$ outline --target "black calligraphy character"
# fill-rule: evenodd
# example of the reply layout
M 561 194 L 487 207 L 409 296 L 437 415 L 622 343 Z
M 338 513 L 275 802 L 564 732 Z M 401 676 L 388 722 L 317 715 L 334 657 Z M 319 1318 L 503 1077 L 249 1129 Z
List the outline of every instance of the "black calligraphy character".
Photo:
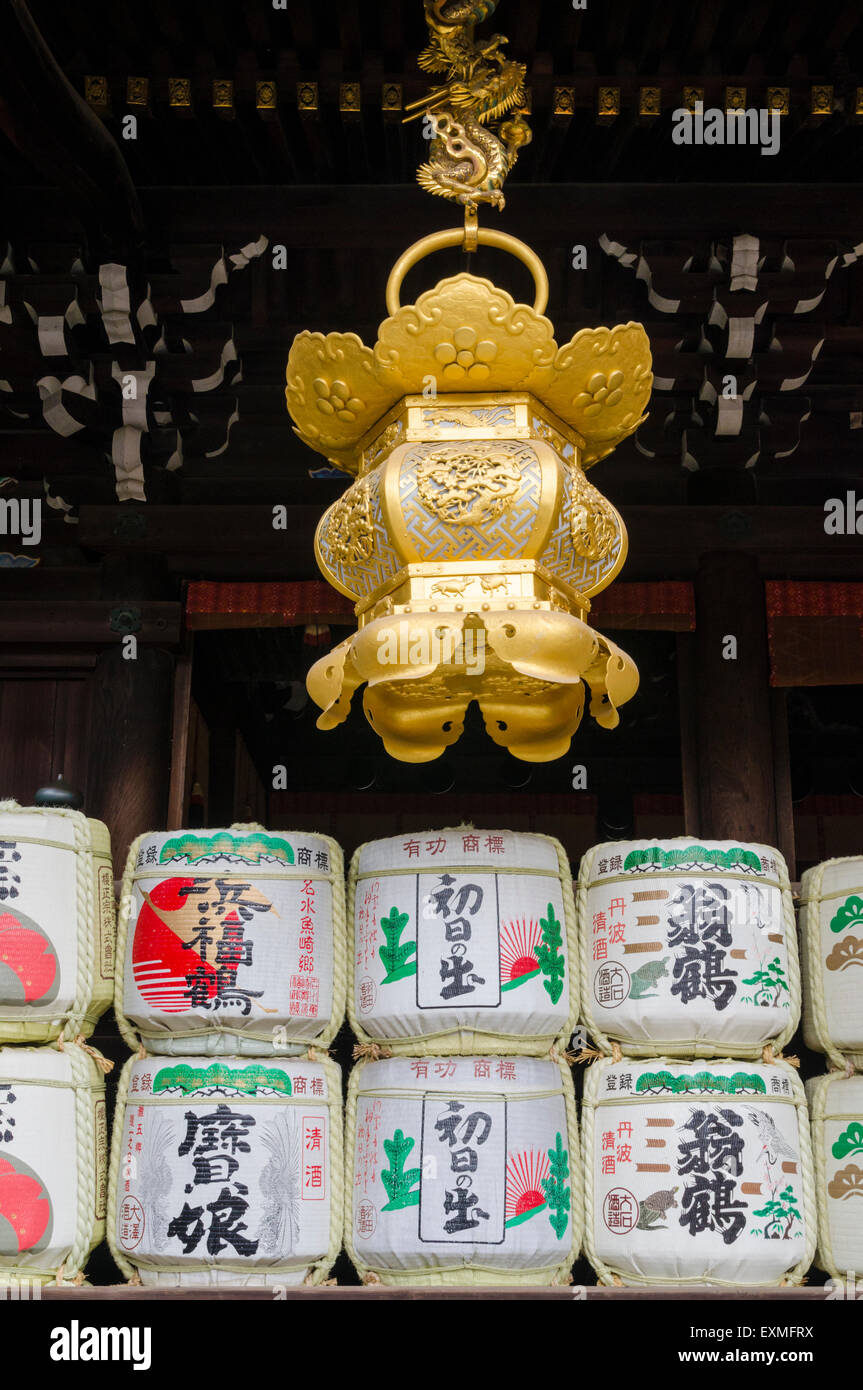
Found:
M 440 997 L 447 1000 L 473 992 L 477 984 L 485 984 L 485 978 L 472 973 L 474 969 L 473 962 L 466 957 L 467 948 L 464 943 L 455 943 L 449 959 L 441 958 L 440 977 L 442 981 L 450 980 L 453 982 L 441 988 Z
M 204 1234 L 205 1228 L 202 1220 L 203 1212 L 203 1207 L 192 1208 L 185 1201 L 181 1213 L 170 1222 L 167 1231 L 168 1237 L 175 1237 L 183 1242 L 183 1254 L 189 1254 L 194 1251 Z
M 190 1008 L 209 1007 L 209 1000 L 215 986 L 215 975 L 202 964 L 185 974 L 186 990 Z
M 483 902 L 483 889 L 478 885 L 471 883 L 464 884 L 457 892 L 455 905 L 450 910 L 450 899 L 455 895 L 452 886 L 456 881 L 452 875 L 444 874 L 439 878 L 441 886 L 430 895 L 436 904 L 435 913 L 440 916 L 449 916 L 451 910 L 454 915 L 462 914 L 466 910 L 472 915 L 476 914 Z M 473 904 L 468 907 L 468 902 L 472 896 Z
M 706 945 L 701 950 L 692 946 L 686 946 L 683 955 L 676 957 L 670 994 L 679 996 L 681 1003 L 686 1005 L 696 998 L 710 998 L 717 1012 L 723 1011 L 735 996 L 738 972 L 725 966 L 725 951 L 712 945 Z
M 457 1187 L 454 1191 L 447 1190 L 445 1194 L 444 1213 L 456 1213 L 444 1222 L 444 1229 L 450 1235 L 478 1227 L 481 1219 L 489 1220 L 489 1214 L 478 1207 L 478 1196 L 461 1187 Z
M 456 1173 L 476 1172 L 478 1165 L 478 1157 L 475 1150 L 467 1146 L 454 1150 L 451 1154 L 451 1170 Z
M 679 1142 L 678 1174 L 682 1176 L 689 1173 L 705 1174 L 710 1170 L 724 1170 L 739 1176 L 743 1170 L 742 1154 L 744 1146 L 743 1136 L 735 1131 L 743 1126 L 743 1118 L 731 1109 L 720 1109 L 718 1114 L 694 1108 L 689 1118 L 681 1128 L 694 1134 L 694 1139 Z
M 207 1210 L 212 1213 L 212 1220 L 207 1239 L 207 1250 L 212 1255 L 218 1254 L 230 1243 L 239 1254 L 247 1257 L 255 1254 L 259 1244 L 258 1240 L 251 1240 L 240 1233 L 248 1229 L 247 1224 L 241 1220 L 249 1205 L 242 1197 L 231 1192 L 228 1187 L 224 1187 L 216 1199 L 207 1205 Z
M 233 1112 L 226 1104 L 219 1104 L 214 1112 L 200 1117 L 190 1110 L 185 1113 L 187 1128 L 186 1134 L 178 1149 L 178 1155 L 183 1156 L 189 1153 L 194 1146 L 197 1153 L 206 1153 L 218 1150 L 228 1151 L 232 1154 L 250 1152 L 250 1145 L 244 1141 L 257 1122 L 253 1116 Z
M 453 1100 L 448 1102 L 447 1109 L 448 1113 L 440 1117 L 435 1124 L 435 1128 L 438 1132 L 439 1141 L 448 1143 L 452 1148 L 457 1141 L 457 1128 L 460 1122 L 460 1112 L 465 1108 L 462 1103 Z
M 729 922 L 728 890 L 721 882 L 697 886 L 689 884 L 683 885 L 671 901 L 668 912 L 668 945 L 672 947 L 683 945 L 697 946 L 702 942 L 713 942 L 721 946 L 730 947 L 732 943 L 732 934 Z
M 746 1202 L 733 1200 L 736 1185 L 733 1180 L 715 1172 L 709 1176 L 697 1175 L 692 1186 L 685 1188 L 682 1199 L 679 1224 L 688 1228 L 692 1237 L 704 1230 L 719 1231 L 725 1244 L 730 1245 L 735 1241 L 745 1227 L 746 1219 L 744 1213 L 748 1206 Z

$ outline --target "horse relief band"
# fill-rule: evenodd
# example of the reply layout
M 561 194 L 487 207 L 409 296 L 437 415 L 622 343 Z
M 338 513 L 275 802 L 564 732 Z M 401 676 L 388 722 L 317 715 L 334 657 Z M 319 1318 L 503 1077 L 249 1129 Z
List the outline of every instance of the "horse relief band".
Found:
M 649 1056 L 660 1052 L 681 1057 L 760 1057 L 767 1043 L 779 1050 L 794 1034 L 800 1012 L 800 980 L 793 902 L 786 865 L 778 851 L 760 844 L 674 838 L 598 844 L 581 861 L 576 893 L 583 1021 L 602 1051 L 610 1053 L 615 1042 L 627 1056 Z
M 574 907 L 570 868 L 562 845 L 551 837 L 461 826 L 369 842 L 356 850 L 350 868 L 348 914 L 352 935 L 350 950 L 352 977 L 348 1003 L 350 1023 L 362 1041 L 383 1044 L 395 1052 L 417 1055 L 440 1052 L 465 1054 L 486 1049 L 503 1053 L 542 1054 L 557 1040 L 569 1040 L 578 1010 Z
M 0 1047 L 0 1286 L 80 1281 L 91 1250 L 105 1237 L 107 1142 L 104 1076 L 82 1048 L 69 1045 L 63 1049 Z
M 829 860 L 803 873 L 801 883 L 800 928 L 804 978 L 804 1036 L 807 1046 L 828 1056 L 834 1066 L 844 1068 L 846 1060 L 863 1069 L 863 857 L 844 857 Z
M 602 1058 L 588 1069 L 582 1112 L 585 1175 L 585 1250 L 602 1283 L 669 1285 L 693 1284 L 757 1286 L 800 1282 L 812 1261 L 816 1238 L 815 1199 L 808 1119 L 803 1086 L 792 1067 L 784 1062 L 769 1064 L 736 1060 L 682 1063 L 664 1058 L 615 1062 Z
M 358 1064 L 350 1076 L 346 1128 L 346 1168 L 353 1196 L 345 1204 L 345 1248 L 365 1282 L 376 1279 L 390 1285 L 552 1285 L 566 1282 L 581 1243 L 582 1213 L 574 1091 L 571 1077 L 564 1063 L 521 1057 L 400 1057 Z
M 113 997 L 114 951 L 114 888 L 108 827 L 73 810 L 20 806 L 13 801 L 0 802 L 0 1042 L 46 1042 L 89 1034 Z
M 331 1060 L 182 1057 L 130 1058 L 120 1078 L 114 1123 L 109 1181 L 108 1242 L 116 1262 L 127 1277 L 137 1274 L 144 1285 L 279 1285 L 323 1282 L 340 1249 L 343 1197 L 341 1072 Z
M 142 835 L 129 850 L 120 903 L 115 1011 L 120 1029 L 129 1046 L 161 1054 L 297 1055 L 313 1044 L 327 1046 L 343 1021 L 345 986 L 345 917 L 343 855 L 335 841 L 324 835 L 237 825 L 229 829 L 184 830 Z
M 849 1274 L 855 1279 L 863 1279 L 863 1077 L 832 1073 L 807 1081 L 806 1086 L 811 1118 L 813 1155 L 818 1214 L 818 1246 L 815 1257 L 816 1265 L 835 1278 L 843 1279 Z

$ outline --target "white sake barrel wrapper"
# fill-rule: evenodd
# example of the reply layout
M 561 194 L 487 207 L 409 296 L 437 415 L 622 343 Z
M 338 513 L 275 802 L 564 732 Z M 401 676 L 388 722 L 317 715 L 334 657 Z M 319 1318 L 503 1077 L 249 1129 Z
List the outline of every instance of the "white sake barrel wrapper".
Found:
M 818 1216 L 818 1247 L 815 1259 L 819 1267 L 839 1280 L 850 1274 L 856 1280 L 863 1280 L 863 1076 L 833 1073 L 807 1081 L 806 1086 L 810 1109 Z
M 43 1042 L 89 1035 L 113 996 L 115 918 L 113 874 L 108 827 L 77 811 L 19 806 L 13 801 L 0 802 L 0 1042 Z
M 565 1282 L 580 1247 L 582 1210 L 574 1093 L 571 1075 L 561 1062 L 521 1057 L 394 1058 L 362 1063 L 351 1072 L 346 1123 L 346 1171 L 353 1193 L 345 1205 L 345 1247 L 365 1282 L 376 1278 L 386 1284 L 456 1285 L 557 1284 Z
M 120 1030 L 129 1045 L 162 1054 L 252 1055 L 298 1055 L 315 1043 L 325 1045 L 334 1037 L 344 1017 L 346 972 L 343 858 L 337 842 L 323 835 L 238 825 L 227 829 L 184 830 L 141 835 L 129 850 L 120 903 L 117 952 L 121 965 L 116 983 L 115 1010 Z
M 604 843 L 591 849 L 581 861 L 576 897 L 584 1022 L 602 1050 L 610 1052 L 615 1041 L 627 1056 L 648 1056 L 662 1053 L 684 1057 L 759 1057 L 767 1043 L 779 1050 L 795 1032 L 800 1012 L 800 977 L 792 895 L 786 865 L 779 852 L 765 845 L 683 838 Z
M 863 1069 L 863 857 L 843 857 L 824 862 L 802 874 L 801 888 L 800 927 L 804 980 L 804 1037 L 808 1047 L 827 1054 L 834 1066 L 844 1068 L 846 1060 Z
M 0 1286 L 80 1281 L 90 1251 L 104 1238 L 107 1185 L 107 1137 L 104 1078 L 92 1059 L 81 1048 L 69 1043 L 63 1049 L 0 1047 Z
M 814 1181 L 804 1088 L 793 1068 L 783 1061 L 770 1064 L 735 1060 L 684 1063 L 662 1058 L 615 1061 L 603 1058 L 588 1069 L 582 1111 L 585 1174 L 586 1252 L 602 1283 L 676 1285 L 697 1284 L 757 1286 L 800 1282 L 812 1262 L 816 1236 Z
M 192 1286 L 197 1285 L 256 1286 L 318 1283 L 324 1281 L 340 1249 L 344 1188 L 342 1142 L 341 1074 L 331 1060 L 170 1057 L 131 1058 L 120 1077 L 113 1131 L 109 1181 L 108 1242 L 118 1266 L 130 1278 L 136 1271 L 144 1285 Z
M 556 1039 L 568 1040 L 576 1022 L 578 977 L 571 872 L 562 844 L 549 836 L 501 831 L 481 831 L 466 826 L 370 842 L 356 850 L 350 869 L 348 900 L 352 980 L 348 993 L 349 1018 L 360 1039 L 413 1055 L 459 1052 L 545 1053 Z

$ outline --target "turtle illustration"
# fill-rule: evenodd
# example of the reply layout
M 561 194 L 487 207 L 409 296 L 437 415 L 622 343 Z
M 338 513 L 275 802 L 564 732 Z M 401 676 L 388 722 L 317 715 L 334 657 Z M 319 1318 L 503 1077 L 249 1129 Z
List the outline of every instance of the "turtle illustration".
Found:
M 636 1000 L 646 997 L 655 997 L 658 993 L 657 984 L 660 979 L 668 976 L 667 963 L 669 958 L 665 957 L 659 960 L 651 960 L 632 973 L 629 997 Z
M 639 1217 L 636 1229 L 644 1230 L 659 1229 L 668 1229 L 667 1225 L 657 1225 L 666 1216 L 667 1210 L 679 1207 L 674 1195 L 678 1190 L 678 1185 L 671 1189 L 662 1189 L 651 1194 L 641 1201 Z

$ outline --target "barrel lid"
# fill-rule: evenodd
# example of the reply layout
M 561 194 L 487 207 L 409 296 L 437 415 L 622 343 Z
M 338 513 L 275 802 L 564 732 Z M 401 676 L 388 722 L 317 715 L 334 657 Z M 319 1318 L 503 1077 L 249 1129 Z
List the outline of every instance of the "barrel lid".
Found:
M 52 783 L 37 789 L 32 804 L 44 808 L 80 810 L 83 806 L 84 794 L 67 784 L 61 773 L 57 777 Z

